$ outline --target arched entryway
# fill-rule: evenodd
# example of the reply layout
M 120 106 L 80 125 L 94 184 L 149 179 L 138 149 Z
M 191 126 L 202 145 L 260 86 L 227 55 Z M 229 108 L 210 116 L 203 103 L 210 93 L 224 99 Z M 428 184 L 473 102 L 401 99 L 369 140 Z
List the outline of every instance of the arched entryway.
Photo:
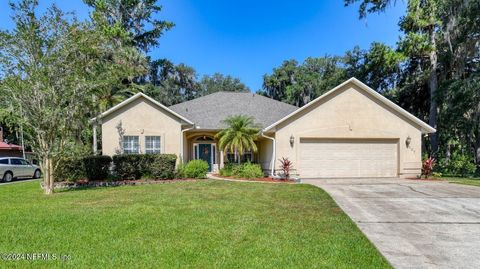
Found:
M 200 159 L 206 161 L 209 165 L 209 171 L 218 171 L 218 158 L 217 145 L 214 136 L 206 134 L 198 134 L 192 137 L 191 136 L 192 146 L 192 159 L 197 160 L 195 159 Z

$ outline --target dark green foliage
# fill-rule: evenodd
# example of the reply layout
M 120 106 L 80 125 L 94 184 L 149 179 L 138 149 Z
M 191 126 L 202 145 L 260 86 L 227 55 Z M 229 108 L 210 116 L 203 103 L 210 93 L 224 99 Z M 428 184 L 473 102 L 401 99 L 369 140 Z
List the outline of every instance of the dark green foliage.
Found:
M 141 178 L 166 179 L 172 179 L 175 175 L 175 168 L 176 156 L 173 154 L 122 154 L 113 156 L 114 170 L 117 177 L 121 180 L 136 180 Z
M 206 161 L 202 160 L 192 160 L 187 163 L 183 169 L 183 173 L 186 178 L 192 178 L 201 179 L 206 178 L 207 173 L 209 169 L 208 163 Z
M 112 158 L 110 156 L 100 155 L 99 156 L 95 155 L 94 156 L 90 156 L 83 158 L 83 163 L 88 180 L 106 180 L 109 176 L 109 169 L 112 162 Z
M 259 164 L 255 164 L 247 162 L 248 163 L 238 164 L 226 164 L 219 172 L 221 176 L 228 176 L 226 177 L 233 176 L 239 178 L 245 178 L 249 179 L 254 178 L 259 178 L 264 177 L 264 175 L 263 170 Z
M 141 179 L 143 170 L 142 163 L 143 159 L 141 154 L 122 154 L 113 156 L 113 160 L 115 175 L 120 179 L 124 180 L 128 180 Z
M 132 45 L 146 52 L 151 48 L 159 45 L 159 39 L 163 34 L 175 25 L 171 22 L 157 19 L 162 8 L 155 0 L 84 0 L 85 3 L 94 9 L 93 15 L 101 18 L 107 22 L 109 27 L 104 30 L 118 35 L 122 32 L 118 28 L 126 32 L 130 37 Z
M 150 166 L 150 170 L 151 176 L 155 179 L 173 179 L 175 176 L 175 168 L 177 156 L 173 154 L 155 154 L 154 157 L 153 161 Z
M 72 157 L 68 158 L 62 160 L 58 163 L 56 168 L 54 174 L 55 181 L 72 181 L 74 182 L 78 180 L 86 178 L 86 173 L 83 160 L 84 159 Z
M 439 164 L 439 171 L 445 175 L 466 177 L 464 176 L 474 176 L 477 168 L 471 157 L 467 155 L 463 154 L 453 154 L 450 160 L 447 163 L 444 159 Z

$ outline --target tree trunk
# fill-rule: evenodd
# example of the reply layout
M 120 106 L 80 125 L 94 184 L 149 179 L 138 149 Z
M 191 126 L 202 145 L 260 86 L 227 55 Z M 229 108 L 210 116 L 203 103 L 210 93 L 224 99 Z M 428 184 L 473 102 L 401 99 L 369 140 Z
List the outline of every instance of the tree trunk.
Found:
M 48 195 L 49 195 L 53 194 L 54 190 L 53 183 L 53 174 L 52 176 L 53 170 L 53 166 L 51 157 L 44 157 L 42 162 L 44 177 L 44 193 Z
M 430 66 L 430 74 L 428 84 L 430 95 L 429 125 L 433 127 L 433 128 L 437 128 L 437 117 L 438 109 L 436 97 L 437 90 L 438 86 L 437 67 L 437 63 L 436 40 L 436 35 L 434 25 L 430 29 L 430 45 L 432 46 L 432 50 L 429 54 Z M 431 154 L 435 156 L 438 151 L 438 134 L 433 132 L 430 136 L 431 148 Z

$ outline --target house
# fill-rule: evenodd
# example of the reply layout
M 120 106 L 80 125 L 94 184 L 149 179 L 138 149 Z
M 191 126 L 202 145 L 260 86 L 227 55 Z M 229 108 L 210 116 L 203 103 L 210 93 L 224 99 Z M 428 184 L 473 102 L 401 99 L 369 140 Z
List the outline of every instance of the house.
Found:
M 3 129 L 4 128 L 0 127 L 0 157 L 21 157 L 23 156 L 22 147 L 18 145 L 12 144 L 10 144 L 4 141 L 3 134 Z
M 103 113 L 93 120 L 95 126 L 101 124 L 102 146 L 102 153 L 108 155 L 119 153 L 174 153 L 184 162 L 194 159 L 204 159 L 210 164 L 211 170 L 217 170 L 227 161 L 232 159 L 231 152 L 222 152 L 217 146 L 215 134 L 224 127 L 221 121 L 228 116 L 241 114 L 253 116 L 262 129 L 256 142 L 259 149 L 257 153 L 248 152 L 241 158 L 259 163 L 268 173 L 276 173 L 279 169 L 279 158 L 286 157 L 293 161 L 296 174 L 303 178 L 366 177 L 403 177 L 419 175 L 421 171 L 421 135 L 436 132 L 433 128 L 384 97 L 355 78 L 351 78 L 301 108 L 290 105 L 251 93 L 218 92 L 173 106 L 167 107 L 141 93 L 137 94 Z

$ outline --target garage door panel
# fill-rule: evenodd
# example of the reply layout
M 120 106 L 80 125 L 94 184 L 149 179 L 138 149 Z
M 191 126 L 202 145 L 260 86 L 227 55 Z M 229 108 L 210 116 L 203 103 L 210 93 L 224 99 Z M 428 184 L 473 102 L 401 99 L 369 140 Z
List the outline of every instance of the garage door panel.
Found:
M 299 156 L 300 162 L 299 166 L 300 174 L 304 178 L 327 177 L 396 177 L 398 172 L 397 163 L 397 141 L 393 140 L 331 140 L 311 139 L 305 140 L 301 139 Z

